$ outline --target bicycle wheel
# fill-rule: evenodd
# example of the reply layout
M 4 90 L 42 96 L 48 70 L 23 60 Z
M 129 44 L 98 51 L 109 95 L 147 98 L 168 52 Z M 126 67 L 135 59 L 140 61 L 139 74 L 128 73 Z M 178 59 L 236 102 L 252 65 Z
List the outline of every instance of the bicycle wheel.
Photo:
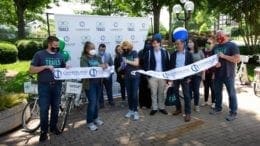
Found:
M 68 97 L 68 100 L 66 100 L 64 108 L 61 104 L 60 107 L 60 109 L 58 123 L 57 127 L 58 127 L 61 132 L 63 132 L 65 128 L 67 121 L 68 116 L 70 111 L 72 100 L 72 98 L 70 97 Z
M 37 99 L 28 103 L 27 104 L 24 108 L 22 114 L 22 125 L 24 129 L 28 132 L 33 132 L 39 128 L 40 126 L 40 109 L 37 101 L 38 101 Z
M 256 96 L 260 97 L 260 83 L 254 83 L 254 92 Z

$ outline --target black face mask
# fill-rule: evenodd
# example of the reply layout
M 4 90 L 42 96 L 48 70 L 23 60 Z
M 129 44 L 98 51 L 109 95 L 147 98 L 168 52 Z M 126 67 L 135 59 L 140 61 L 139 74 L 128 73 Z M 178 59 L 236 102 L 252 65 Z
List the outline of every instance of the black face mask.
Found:
M 56 47 L 52 47 L 51 50 L 53 52 L 59 52 L 59 47 L 55 48 Z
M 128 54 L 129 52 L 129 50 L 123 50 L 124 54 Z

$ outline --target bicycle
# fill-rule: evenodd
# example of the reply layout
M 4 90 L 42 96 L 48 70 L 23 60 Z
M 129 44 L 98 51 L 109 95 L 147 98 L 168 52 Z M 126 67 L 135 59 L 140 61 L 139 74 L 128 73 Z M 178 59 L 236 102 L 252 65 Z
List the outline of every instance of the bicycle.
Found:
M 22 125 L 26 132 L 33 132 L 39 128 L 40 126 L 40 109 L 38 103 L 38 89 L 37 84 L 35 78 L 31 75 L 29 75 L 29 81 L 24 83 L 24 93 L 30 94 L 29 95 L 29 97 L 28 102 L 24 108 L 22 114 Z
M 61 132 L 63 132 L 66 126 L 69 114 L 74 104 L 75 107 L 75 100 L 77 97 L 78 94 L 81 98 L 82 86 L 82 84 L 77 82 L 72 81 L 68 81 L 65 83 L 66 87 L 64 99 L 66 100 L 63 102 L 61 102 L 60 109 L 59 117 L 57 126 Z

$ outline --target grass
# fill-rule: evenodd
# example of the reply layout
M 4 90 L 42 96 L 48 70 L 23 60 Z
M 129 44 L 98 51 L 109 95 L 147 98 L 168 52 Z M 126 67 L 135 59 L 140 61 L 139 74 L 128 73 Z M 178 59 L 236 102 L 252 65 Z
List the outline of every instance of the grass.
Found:
M 16 63 L 6 64 L 0 64 L 0 69 L 13 70 L 19 72 L 27 72 L 29 68 L 30 62 L 31 61 L 17 61 Z

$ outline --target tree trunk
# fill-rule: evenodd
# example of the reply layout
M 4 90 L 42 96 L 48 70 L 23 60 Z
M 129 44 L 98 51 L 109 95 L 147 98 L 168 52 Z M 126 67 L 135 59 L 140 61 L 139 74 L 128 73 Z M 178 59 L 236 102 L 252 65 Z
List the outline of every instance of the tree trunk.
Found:
M 154 17 L 153 15 L 154 19 L 154 33 L 159 33 L 160 23 L 160 15 L 161 7 L 154 7 L 153 9 L 153 13 Z
M 172 13 L 173 9 L 172 6 L 169 6 L 169 29 L 168 38 L 168 42 L 169 46 L 172 46 L 172 24 L 173 26 L 172 21 Z
M 18 39 L 26 38 L 25 37 L 25 22 L 24 18 L 25 8 L 23 7 L 21 2 L 17 1 L 15 1 L 16 12 L 18 20 L 17 29 L 18 27 Z

